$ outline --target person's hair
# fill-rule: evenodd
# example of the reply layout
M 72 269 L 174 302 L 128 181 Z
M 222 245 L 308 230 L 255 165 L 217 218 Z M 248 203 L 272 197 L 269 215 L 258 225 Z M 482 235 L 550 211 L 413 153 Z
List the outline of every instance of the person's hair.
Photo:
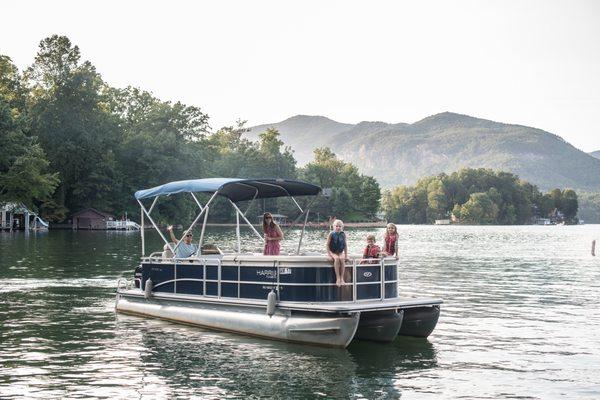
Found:
M 342 230 L 344 226 L 344 225 L 343 221 L 339 219 L 337 219 L 333 221 L 332 226 L 333 227 L 335 227 L 337 225 L 341 225 Z
M 375 235 L 371 234 L 368 234 L 366 238 L 368 242 L 368 240 L 373 240 L 375 242 L 376 240 Z
M 398 233 L 396 225 L 392 223 L 388 223 L 386 226 L 385 235 L 386 239 L 389 235 L 388 230 L 389 227 L 393 227 L 394 228 L 394 232 L 397 236 Z
M 267 228 L 268 227 L 273 228 L 277 226 L 277 224 L 275 223 L 271 213 L 267 212 L 266 211 L 263 215 L 263 232 L 266 232 Z M 271 218 L 271 221 L 268 225 L 266 222 L 266 218 L 269 217 Z

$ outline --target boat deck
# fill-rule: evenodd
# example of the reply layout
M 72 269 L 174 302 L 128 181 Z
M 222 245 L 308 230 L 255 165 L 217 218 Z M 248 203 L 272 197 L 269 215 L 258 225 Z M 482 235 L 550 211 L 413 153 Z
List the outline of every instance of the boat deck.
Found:
M 334 313 L 337 313 L 386 310 L 395 309 L 402 309 L 438 305 L 442 304 L 444 300 L 437 298 L 401 298 L 400 297 L 381 300 L 374 300 L 335 302 L 298 302 L 282 301 L 277 303 L 277 308 L 283 310 Z M 203 296 L 167 293 L 156 293 L 152 296 L 158 300 L 166 300 L 195 303 L 206 303 L 236 305 L 242 306 L 263 308 L 267 306 L 267 300 L 251 299 L 219 298 L 207 296 Z M 126 297 L 131 297 L 144 298 L 144 292 L 139 289 L 119 289 L 118 293 Z

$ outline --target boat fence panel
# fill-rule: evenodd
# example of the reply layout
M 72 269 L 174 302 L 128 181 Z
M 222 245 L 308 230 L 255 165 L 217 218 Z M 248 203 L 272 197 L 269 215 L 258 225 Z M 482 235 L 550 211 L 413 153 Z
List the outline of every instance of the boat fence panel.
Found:
M 171 261 L 157 260 L 148 256 L 142 263 L 142 291 L 147 279 L 151 279 L 156 292 L 160 292 L 215 297 L 265 300 L 271 290 L 278 292 L 278 301 L 303 302 L 325 302 L 381 300 L 397 297 L 398 291 L 397 264 L 394 259 L 382 260 L 366 260 L 356 259 L 349 263 L 345 272 L 346 285 L 340 287 L 336 286 L 335 274 L 329 261 L 304 260 L 300 257 L 296 257 L 292 260 L 281 257 L 277 260 L 256 256 L 241 260 L 197 259 Z

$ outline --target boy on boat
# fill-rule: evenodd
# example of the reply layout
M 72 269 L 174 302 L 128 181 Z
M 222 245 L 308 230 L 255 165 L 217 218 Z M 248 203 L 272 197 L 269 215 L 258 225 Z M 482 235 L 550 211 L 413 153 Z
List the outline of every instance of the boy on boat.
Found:
M 327 251 L 329 258 L 333 261 L 333 265 L 336 276 L 336 285 L 339 287 L 345 284 L 344 278 L 345 266 L 345 261 L 348 259 L 347 254 L 347 246 L 345 233 L 343 231 L 343 222 L 337 218 L 333 223 L 333 231 L 328 235 L 327 244 Z
M 363 261 L 369 259 L 379 259 L 381 252 L 381 250 L 379 246 L 375 244 L 376 240 L 375 235 L 369 234 L 366 239 L 367 239 L 367 245 L 363 252 L 363 259 L 362 263 L 375 263 L 372 261 Z

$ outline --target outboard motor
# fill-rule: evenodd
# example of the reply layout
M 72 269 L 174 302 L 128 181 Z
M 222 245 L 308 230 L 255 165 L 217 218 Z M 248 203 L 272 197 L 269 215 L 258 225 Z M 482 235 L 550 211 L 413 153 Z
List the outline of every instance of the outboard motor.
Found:
M 142 268 L 141 266 L 137 266 L 135 269 L 134 274 L 134 280 L 135 288 L 141 288 L 142 272 Z

